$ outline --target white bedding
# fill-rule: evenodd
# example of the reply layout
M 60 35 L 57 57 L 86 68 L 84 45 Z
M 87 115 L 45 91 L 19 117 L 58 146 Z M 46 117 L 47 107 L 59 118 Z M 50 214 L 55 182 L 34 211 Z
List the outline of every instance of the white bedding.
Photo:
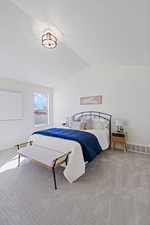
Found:
M 82 151 L 80 144 L 75 141 L 68 140 L 60 138 L 58 138 L 47 136 L 36 134 L 31 136 L 31 140 L 37 145 L 52 149 L 57 151 L 66 153 L 67 152 L 71 152 L 71 154 L 70 154 L 67 166 L 64 171 L 64 175 L 67 180 L 71 183 L 78 179 L 81 176 L 85 173 L 85 164 Z M 102 130 L 84 130 L 86 133 L 86 131 L 91 133 L 95 135 L 97 138 L 103 150 L 105 150 L 108 148 L 109 144 L 109 136 L 108 129 L 104 129 Z
M 97 138 L 103 151 L 107 149 L 108 149 L 109 145 L 109 131 L 106 127 L 106 129 L 98 129 L 84 130 L 85 131 L 89 132 L 95 135 Z

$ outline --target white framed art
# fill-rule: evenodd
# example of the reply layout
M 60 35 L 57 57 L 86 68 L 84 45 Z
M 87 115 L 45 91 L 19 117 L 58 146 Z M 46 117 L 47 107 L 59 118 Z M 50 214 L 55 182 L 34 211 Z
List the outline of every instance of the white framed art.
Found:
M 86 97 L 80 97 L 80 105 L 96 104 L 102 104 L 102 96 L 90 96 Z

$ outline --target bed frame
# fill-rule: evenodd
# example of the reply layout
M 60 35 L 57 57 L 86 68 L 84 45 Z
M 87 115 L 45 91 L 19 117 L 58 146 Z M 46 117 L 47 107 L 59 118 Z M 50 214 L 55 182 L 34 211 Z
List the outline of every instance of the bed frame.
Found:
M 73 115 L 72 118 L 73 121 L 79 121 L 84 118 L 87 119 L 96 119 L 96 118 L 100 119 L 104 119 L 104 120 L 108 121 L 109 129 L 108 127 L 109 131 L 109 148 L 111 148 L 111 125 L 112 115 L 110 114 L 100 112 L 96 111 L 83 111 L 85 112 L 80 112 Z

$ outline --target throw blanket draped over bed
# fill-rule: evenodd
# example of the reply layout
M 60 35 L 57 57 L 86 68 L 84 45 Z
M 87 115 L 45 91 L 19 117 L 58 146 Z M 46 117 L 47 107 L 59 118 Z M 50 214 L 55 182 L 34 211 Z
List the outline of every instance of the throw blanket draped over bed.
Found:
M 93 160 L 102 150 L 102 149 L 95 135 L 88 132 L 77 130 L 68 129 L 60 128 L 52 128 L 50 129 L 42 130 L 32 133 L 34 134 L 38 134 L 48 136 L 61 138 L 75 141 L 79 143 L 81 145 L 83 153 L 84 159 L 84 160 L 89 162 Z

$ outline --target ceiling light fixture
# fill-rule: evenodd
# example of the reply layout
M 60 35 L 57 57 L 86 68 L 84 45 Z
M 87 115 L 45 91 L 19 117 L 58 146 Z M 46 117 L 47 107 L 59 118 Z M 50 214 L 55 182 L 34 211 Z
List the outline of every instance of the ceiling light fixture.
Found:
M 47 32 L 43 34 L 42 37 L 42 46 L 44 46 L 44 47 L 52 49 L 56 47 L 57 45 L 57 38 L 49 32 Z

